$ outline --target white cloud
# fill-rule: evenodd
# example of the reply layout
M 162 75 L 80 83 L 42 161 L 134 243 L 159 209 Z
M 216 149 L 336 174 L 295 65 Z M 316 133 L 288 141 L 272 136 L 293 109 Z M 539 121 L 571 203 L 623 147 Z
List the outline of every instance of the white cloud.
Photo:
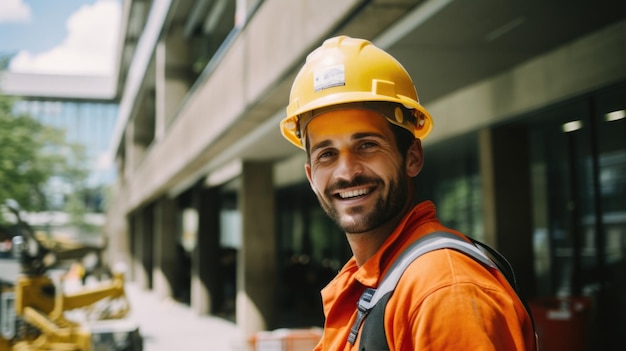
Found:
M 84 5 L 69 17 L 66 23 L 68 35 L 61 44 L 45 52 L 39 53 L 32 53 L 28 51 L 20 51 L 10 63 L 9 70 L 15 72 L 63 74 L 108 75 L 113 74 L 116 55 L 116 44 L 118 37 L 121 18 L 121 7 L 118 0 L 99 0 L 93 4 Z
M 28 22 L 31 18 L 31 12 L 30 7 L 21 0 L 2 0 L 0 3 L 0 23 L 13 22 Z

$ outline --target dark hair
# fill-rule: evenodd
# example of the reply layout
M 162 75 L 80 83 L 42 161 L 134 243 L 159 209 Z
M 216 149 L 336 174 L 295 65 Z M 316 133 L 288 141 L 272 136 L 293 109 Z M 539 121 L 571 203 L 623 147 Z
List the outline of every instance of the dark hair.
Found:
M 415 136 L 411 132 L 404 128 L 391 123 L 389 124 L 396 140 L 396 144 L 399 151 L 403 160 L 406 156 L 407 152 L 415 140 Z

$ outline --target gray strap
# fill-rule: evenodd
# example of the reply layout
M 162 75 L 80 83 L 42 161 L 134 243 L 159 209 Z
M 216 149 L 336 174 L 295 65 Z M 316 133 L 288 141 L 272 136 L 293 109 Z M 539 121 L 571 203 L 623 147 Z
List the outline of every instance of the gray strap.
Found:
M 395 289 L 398 282 L 403 273 L 410 264 L 420 256 L 430 251 L 447 248 L 460 251 L 472 257 L 487 266 L 497 269 L 496 265 L 477 247 L 453 234 L 445 232 L 434 232 L 423 237 L 409 245 L 399 257 L 395 260 L 377 288 L 370 301 L 359 301 L 363 304 L 361 307 L 367 310 L 371 309 L 385 294 Z
M 357 304 L 358 315 L 352 326 L 348 340 L 351 344 L 355 343 L 360 327 L 369 313 L 377 304 L 382 299 L 386 296 L 389 297 L 388 293 L 394 290 L 400 278 L 408 266 L 419 257 L 424 254 L 434 250 L 445 249 L 451 249 L 463 252 L 488 267 L 498 269 L 495 263 L 478 247 L 451 233 L 439 231 L 428 234 L 410 244 L 394 261 L 376 289 L 367 288 L 361 296 Z
M 420 256 L 431 251 L 441 249 L 453 249 L 468 255 L 485 266 L 498 270 L 503 273 L 508 281 L 513 284 L 514 289 L 518 294 L 512 267 L 500 253 L 480 242 L 472 239 L 472 244 L 453 234 L 445 232 L 433 232 L 410 244 L 398 257 L 392 264 L 376 290 L 368 288 L 359 301 L 358 308 L 360 317 L 352 327 L 350 338 L 353 345 L 362 323 L 364 333 L 360 342 L 359 350 L 389 350 L 383 325 L 385 306 L 403 273 L 412 262 Z M 522 301 L 531 319 L 534 331 L 535 327 L 531 312 L 526 303 Z M 366 317 L 371 313 L 371 318 L 366 321 Z M 535 343 L 534 351 L 537 349 L 537 343 Z M 535 341 L 538 335 L 535 331 Z M 382 305 L 376 305 L 382 301 Z

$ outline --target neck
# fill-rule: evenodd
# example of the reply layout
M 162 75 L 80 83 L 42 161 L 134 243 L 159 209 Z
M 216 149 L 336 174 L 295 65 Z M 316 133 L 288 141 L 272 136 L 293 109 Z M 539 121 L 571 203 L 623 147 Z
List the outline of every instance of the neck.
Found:
M 395 230 L 402 219 L 411 208 L 410 202 L 399 214 L 386 223 L 370 231 L 361 233 L 346 233 L 346 236 L 357 265 L 360 267 L 378 251 L 385 241 L 393 232 Z

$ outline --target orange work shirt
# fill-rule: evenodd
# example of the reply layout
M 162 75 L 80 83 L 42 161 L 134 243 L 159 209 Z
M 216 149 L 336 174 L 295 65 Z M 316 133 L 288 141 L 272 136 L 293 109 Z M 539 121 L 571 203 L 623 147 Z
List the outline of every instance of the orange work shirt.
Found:
M 409 266 L 399 281 L 385 309 L 384 326 L 390 350 L 533 350 L 535 343 L 531 320 L 524 306 L 504 276 L 495 270 L 488 269 L 467 255 L 451 249 L 441 249 L 422 255 Z M 322 291 L 325 322 L 323 336 L 315 350 L 357 350 L 359 338 L 353 346 L 348 341 L 348 335 L 357 315 L 357 303 L 365 288 L 375 288 L 392 262 L 410 243 L 429 233 L 444 230 L 466 238 L 461 234 L 444 227 L 437 218 L 434 203 L 427 201 L 415 206 L 403 219 L 396 229 L 383 244 L 376 254 L 360 267 L 356 265 L 355 258 L 351 258 L 337 275 Z

